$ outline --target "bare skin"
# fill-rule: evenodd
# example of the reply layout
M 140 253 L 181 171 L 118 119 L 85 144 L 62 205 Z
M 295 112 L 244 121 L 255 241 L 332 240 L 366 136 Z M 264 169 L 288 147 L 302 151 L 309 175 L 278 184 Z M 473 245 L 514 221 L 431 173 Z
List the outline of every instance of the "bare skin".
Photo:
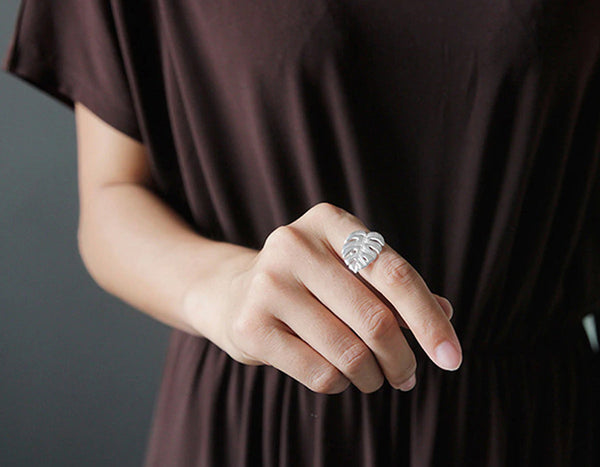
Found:
M 364 393 L 376 392 L 387 380 L 395 389 L 410 390 L 415 384 L 416 359 L 403 334 L 402 327 L 409 329 L 432 361 L 443 369 L 454 370 L 460 366 L 462 355 L 459 341 L 451 324 L 452 308 L 448 300 L 431 292 L 421 276 L 397 251 L 386 245 L 377 260 L 355 275 L 345 266 L 338 253 L 347 235 L 354 230 L 370 230 L 359 219 L 342 209 L 327 203 L 319 203 L 290 224 L 274 229 L 259 251 L 224 242 L 217 242 L 200 236 L 158 196 L 153 183 L 144 146 L 105 123 L 78 102 L 75 108 L 77 135 L 80 209 L 78 236 L 81 257 L 91 276 L 103 289 L 167 325 L 207 338 L 237 361 L 247 365 L 270 365 L 289 375 L 315 392 L 332 394 L 342 392 L 352 383 Z M 436 350 L 442 342 L 449 342 L 454 351 L 438 356 Z

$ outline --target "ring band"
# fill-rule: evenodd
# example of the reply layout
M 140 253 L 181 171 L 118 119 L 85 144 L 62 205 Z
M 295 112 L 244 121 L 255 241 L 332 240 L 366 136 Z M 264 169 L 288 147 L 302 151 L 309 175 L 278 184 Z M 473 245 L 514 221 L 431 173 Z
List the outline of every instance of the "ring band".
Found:
M 346 264 L 352 272 L 356 273 L 361 269 L 367 266 L 377 258 L 385 243 L 383 236 L 376 232 L 367 232 L 360 230 L 351 233 L 345 240 L 342 250 L 342 256 Z

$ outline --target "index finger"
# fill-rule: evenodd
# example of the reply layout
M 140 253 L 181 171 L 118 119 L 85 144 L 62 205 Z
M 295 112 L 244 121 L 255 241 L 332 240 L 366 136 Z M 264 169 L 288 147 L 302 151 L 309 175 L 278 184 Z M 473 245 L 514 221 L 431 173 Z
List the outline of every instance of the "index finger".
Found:
M 442 368 L 448 370 L 456 370 L 462 362 L 462 352 L 459 340 L 451 323 L 438 302 L 419 273 L 409 262 L 386 243 L 378 257 L 370 264 L 357 272 L 382 294 L 402 317 L 417 340 L 432 361 Z M 340 257 L 343 244 L 347 236 L 357 229 L 357 225 L 364 225 L 359 219 L 342 209 L 334 207 L 327 221 L 320 223 L 325 237 Z

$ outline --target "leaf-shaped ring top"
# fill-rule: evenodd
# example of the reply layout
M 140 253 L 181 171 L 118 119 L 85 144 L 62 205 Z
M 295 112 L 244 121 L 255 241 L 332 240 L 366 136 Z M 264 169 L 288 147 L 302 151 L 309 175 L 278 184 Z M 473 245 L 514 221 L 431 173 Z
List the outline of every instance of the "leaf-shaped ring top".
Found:
M 361 269 L 368 265 L 376 259 L 385 244 L 383 236 L 376 232 L 371 232 L 367 233 L 360 230 L 351 233 L 345 240 L 342 250 L 342 256 L 346 264 L 352 272 L 356 273 Z

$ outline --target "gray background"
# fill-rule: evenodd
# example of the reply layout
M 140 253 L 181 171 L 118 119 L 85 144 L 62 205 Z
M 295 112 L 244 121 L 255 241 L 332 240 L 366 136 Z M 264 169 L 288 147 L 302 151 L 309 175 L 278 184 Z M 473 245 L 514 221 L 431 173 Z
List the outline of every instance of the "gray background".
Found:
M 15 77 L 0 70 L 0 457 L 0 466 L 136 466 L 142 464 L 155 399 L 159 385 L 169 329 L 110 295 L 95 284 L 84 267 L 77 249 L 78 198 L 74 114 L 68 108 Z M 5 56 L 11 38 L 19 0 L 1 0 L 0 5 L 0 55 Z

